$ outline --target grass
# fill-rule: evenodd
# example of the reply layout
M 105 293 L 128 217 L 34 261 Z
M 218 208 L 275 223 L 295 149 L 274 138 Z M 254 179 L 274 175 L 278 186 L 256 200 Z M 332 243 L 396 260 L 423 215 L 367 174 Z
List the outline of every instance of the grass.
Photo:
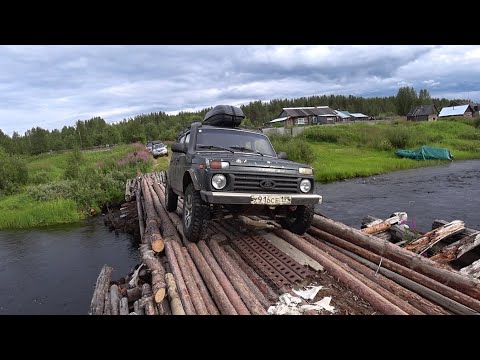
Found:
M 366 124 L 361 123 L 330 126 L 314 126 L 306 129 L 304 133 L 296 138 L 296 144 L 304 143 L 314 155 L 313 159 L 309 156 L 303 156 L 298 150 L 294 150 L 296 158 L 292 160 L 308 163 L 315 168 L 315 180 L 323 182 L 329 182 L 349 178 L 370 176 L 394 171 L 442 164 L 450 162 L 446 160 L 435 160 L 419 161 L 397 157 L 393 152 L 397 149 L 416 149 L 423 145 L 448 148 L 456 160 L 480 159 L 480 130 L 474 121 L 463 119 L 448 119 L 434 122 L 418 122 L 396 121 L 392 123 Z M 275 147 L 279 147 L 281 151 L 288 146 L 278 141 Z
M 104 206 L 114 206 L 120 204 L 123 200 L 126 180 L 139 174 L 152 171 L 156 163 L 161 170 L 168 165 L 168 159 L 159 159 L 155 161 L 142 144 L 116 146 L 108 150 L 72 151 L 34 156 L 26 159 L 29 179 L 28 184 L 21 187 L 17 193 L 7 196 L 0 197 L 0 210 L 3 214 L 0 218 L 0 229 L 15 228 L 25 228 L 75 222 L 100 211 Z
M 78 211 L 78 207 L 74 200 L 68 199 L 58 199 L 42 202 L 37 202 L 29 196 L 25 194 L 17 194 L 0 199 L 0 211 L 2 215 L 0 222 L 0 229 L 26 228 L 73 222 L 83 219 L 86 215 Z

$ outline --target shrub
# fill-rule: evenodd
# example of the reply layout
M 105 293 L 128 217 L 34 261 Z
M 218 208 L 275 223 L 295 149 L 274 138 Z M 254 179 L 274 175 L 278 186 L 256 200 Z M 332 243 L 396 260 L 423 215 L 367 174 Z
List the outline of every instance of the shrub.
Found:
M 28 172 L 26 164 L 24 160 L 16 156 L 8 155 L 0 146 L 0 194 L 9 194 L 13 193 L 17 191 L 19 186 L 27 183 L 28 179 Z
M 314 150 L 311 145 L 308 144 L 302 136 L 297 137 L 281 136 L 271 136 L 270 139 L 277 153 L 282 152 L 286 152 L 289 160 L 309 164 L 313 162 L 315 158 Z

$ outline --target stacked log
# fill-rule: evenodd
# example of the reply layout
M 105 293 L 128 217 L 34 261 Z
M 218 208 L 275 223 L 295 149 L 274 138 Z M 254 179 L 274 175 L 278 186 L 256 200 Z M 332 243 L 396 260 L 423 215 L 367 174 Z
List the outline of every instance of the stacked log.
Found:
M 255 216 L 238 218 L 259 233 L 273 246 L 280 247 L 292 257 L 319 272 L 326 271 L 335 277 L 354 293 L 370 303 L 380 314 L 417 314 L 480 314 L 480 281 L 474 278 L 480 275 L 480 260 L 458 272 L 447 265 L 462 256 L 480 243 L 479 232 L 464 227 L 463 222 L 438 223 L 431 232 L 417 236 L 398 223 L 406 214 L 396 213 L 387 220 L 371 219 L 362 230 L 357 230 L 323 216 L 315 215 L 312 227 L 302 236 L 283 229 L 274 223 Z M 136 205 L 141 238 L 140 251 L 143 263 L 119 281 L 111 281 L 112 268 L 105 265 L 100 272 L 89 309 L 89 314 L 121 315 L 130 314 L 145 315 L 244 314 L 266 314 L 268 307 L 278 300 L 278 294 L 255 270 L 255 264 L 248 264 L 230 243 L 243 234 L 232 220 L 211 223 L 205 239 L 195 244 L 184 240 L 181 216 L 182 199 L 175 214 L 165 211 L 165 177 L 163 173 L 153 173 L 138 177 L 126 183 L 126 193 Z M 445 241 L 450 244 L 430 258 L 423 256 L 434 244 Z M 398 241 L 398 234 L 411 240 L 404 248 L 392 243 Z

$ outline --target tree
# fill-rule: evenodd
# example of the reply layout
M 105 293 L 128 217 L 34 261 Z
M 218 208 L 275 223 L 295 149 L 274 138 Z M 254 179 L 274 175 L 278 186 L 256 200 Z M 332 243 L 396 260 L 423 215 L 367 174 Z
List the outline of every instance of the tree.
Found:
M 398 91 L 396 97 L 396 106 L 398 114 L 404 116 L 411 110 L 413 106 L 417 104 L 417 95 L 415 89 L 412 87 L 401 87 Z
M 421 89 L 419 93 L 418 100 L 419 105 L 429 105 L 432 101 L 431 97 L 427 89 Z

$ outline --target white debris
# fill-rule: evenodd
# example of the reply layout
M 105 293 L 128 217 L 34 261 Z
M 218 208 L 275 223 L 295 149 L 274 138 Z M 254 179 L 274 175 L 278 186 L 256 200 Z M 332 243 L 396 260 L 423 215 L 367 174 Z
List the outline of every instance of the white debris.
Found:
M 278 301 L 276 305 L 269 307 L 268 314 L 275 315 L 300 315 L 304 312 L 308 310 L 326 310 L 334 313 L 334 307 L 330 305 L 331 297 L 324 297 L 323 299 L 312 304 L 308 304 L 300 305 L 302 303 L 302 299 L 298 297 L 291 296 L 288 292 L 280 296 Z M 318 292 L 319 289 L 315 291 Z
M 324 287 L 322 286 L 307 286 L 307 288 L 303 290 L 293 290 L 294 293 L 302 298 L 306 300 L 313 300 L 317 294 L 319 290 L 320 290 Z
M 146 265 L 142 263 L 134 272 L 132 276 L 132 278 L 129 282 L 129 287 L 132 288 L 137 286 L 138 284 L 139 271 L 140 271 L 143 266 L 145 266 Z
M 303 313 L 303 311 L 312 310 L 323 310 L 323 309 L 333 313 L 336 309 L 334 307 L 330 305 L 331 297 L 324 297 L 323 299 L 312 304 L 302 305 L 300 308 Z

